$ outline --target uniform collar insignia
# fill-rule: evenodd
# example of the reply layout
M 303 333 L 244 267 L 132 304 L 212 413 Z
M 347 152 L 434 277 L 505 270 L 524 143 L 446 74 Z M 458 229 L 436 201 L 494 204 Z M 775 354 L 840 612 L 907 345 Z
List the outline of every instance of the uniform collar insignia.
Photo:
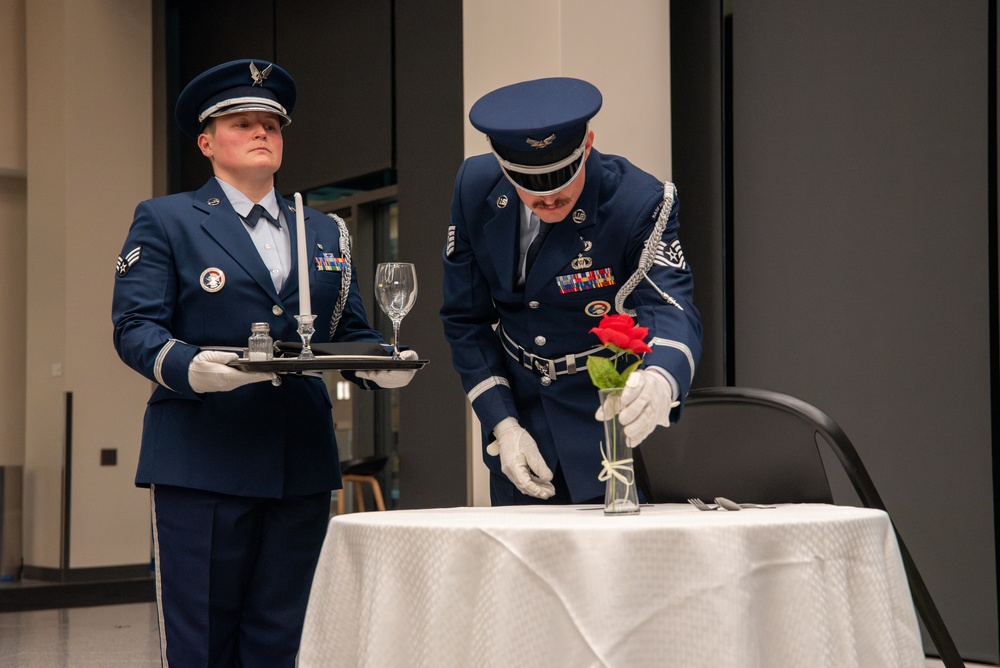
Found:
M 252 79 L 252 86 L 263 86 L 264 82 L 270 74 L 273 64 L 270 64 L 262 71 L 258 69 L 254 62 L 250 61 L 249 67 Z
M 552 144 L 556 137 L 554 133 L 544 139 L 538 140 L 528 137 L 526 141 L 532 148 L 537 149 L 542 149 L 547 147 Z

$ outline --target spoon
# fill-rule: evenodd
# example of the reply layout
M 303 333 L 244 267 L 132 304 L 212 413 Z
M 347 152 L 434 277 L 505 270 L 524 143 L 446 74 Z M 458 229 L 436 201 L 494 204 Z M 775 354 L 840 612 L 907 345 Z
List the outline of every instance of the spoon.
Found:
M 717 497 L 713 500 L 720 506 L 726 510 L 731 511 L 738 511 L 742 509 L 740 505 L 724 497 Z
M 727 510 L 740 510 L 745 508 L 768 509 L 773 509 L 777 506 L 771 505 L 760 505 L 751 503 L 739 504 L 724 497 L 716 497 L 714 500 L 719 506 Z

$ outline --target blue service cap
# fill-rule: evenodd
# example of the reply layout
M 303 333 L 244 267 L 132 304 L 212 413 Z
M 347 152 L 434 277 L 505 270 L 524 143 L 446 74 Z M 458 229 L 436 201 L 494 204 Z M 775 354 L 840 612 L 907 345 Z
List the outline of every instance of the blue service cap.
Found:
M 502 87 L 483 96 L 471 108 L 469 118 L 474 127 L 487 135 L 493 152 L 508 179 L 523 190 L 538 195 L 547 195 L 562 189 L 576 178 L 583 164 L 588 123 L 602 107 L 602 95 L 596 87 L 583 80 L 561 77 L 532 80 Z
M 291 122 L 290 115 L 296 99 L 296 87 L 293 79 L 285 70 L 268 61 L 259 59 L 243 59 L 220 64 L 195 77 L 183 90 L 177 100 L 175 114 L 178 125 L 189 136 L 198 137 L 208 118 L 244 111 L 263 111 L 277 114 L 283 127 Z

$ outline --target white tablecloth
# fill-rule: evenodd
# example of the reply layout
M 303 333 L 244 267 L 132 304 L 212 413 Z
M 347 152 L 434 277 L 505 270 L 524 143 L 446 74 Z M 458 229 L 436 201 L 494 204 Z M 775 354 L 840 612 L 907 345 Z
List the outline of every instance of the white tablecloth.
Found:
M 790 505 L 771 510 L 701 512 L 687 505 L 644 507 L 639 515 L 616 517 L 575 506 L 441 509 L 360 513 L 332 518 L 313 584 L 299 658 L 300 667 L 443 668 L 600 667 L 756 668 L 921 668 L 925 663 L 916 619 L 896 541 L 887 515 L 881 511 L 822 505 Z

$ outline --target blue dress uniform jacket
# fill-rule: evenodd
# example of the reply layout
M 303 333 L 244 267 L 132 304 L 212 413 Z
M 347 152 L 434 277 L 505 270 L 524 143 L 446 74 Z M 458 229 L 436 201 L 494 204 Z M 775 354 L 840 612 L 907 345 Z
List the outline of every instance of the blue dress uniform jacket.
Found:
M 599 481 L 603 427 L 594 417 L 599 396 L 587 373 L 584 357 L 567 364 L 566 358 L 601 345 L 591 330 L 603 315 L 614 312 L 616 293 L 635 271 L 664 201 L 664 184 L 622 158 L 591 151 L 585 170 L 585 186 L 572 214 L 552 228 L 523 287 L 516 286 L 521 201 L 491 154 L 466 159 L 457 175 L 447 244 L 444 251 L 444 300 L 441 313 L 455 368 L 483 428 L 484 460 L 495 478 L 502 476 L 499 459 L 484 452 L 497 422 L 514 415 L 535 439 L 550 469 L 561 469 L 574 503 L 603 496 L 605 484 Z M 650 271 L 623 303 L 625 308 L 636 309 L 635 323 L 648 328 L 651 351 L 644 356 L 644 366 L 658 366 L 671 373 L 679 385 L 681 402 L 689 389 L 701 348 L 701 324 L 692 300 L 693 280 L 677 238 L 677 205 L 675 200 Z M 670 415 L 675 422 L 681 413 L 680 405 Z M 576 363 L 578 373 L 565 373 Z
M 278 294 L 253 242 L 215 177 L 199 190 L 140 202 L 120 258 L 113 299 L 114 343 L 122 361 L 157 384 L 146 409 L 136 485 L 164 484 L 234 495 L 274 498 L 340 489 L 341 483 L 329 392 L 320 378 L 285 375 L 277 388 L 265 380 L 225 392 L 195 394 L 188 383 L 188 365 L 201 347 L 245 347 L 252 322 L 268 322 L 274 341 L 300 342 L 295 317 L 299 308 L 295 216 L 287 200 L 277 197 L 290 233 L 292 271 Z M 328 253 L 339 258 L 339 229 L 334 220 L 308 207 L 304 213 L 309 254 L 312 309 L 317 316 L 313 343 L 329 342 L 329 322 L 341 290 L 342 271 L 318 271 L 319 266 L 336 269 L 336 262 L 317 263 L 312 259 Z M 338 341 L 382 341 L 381 335 L 369 326 L 352 271 L 352 289 L 334 338 Z

